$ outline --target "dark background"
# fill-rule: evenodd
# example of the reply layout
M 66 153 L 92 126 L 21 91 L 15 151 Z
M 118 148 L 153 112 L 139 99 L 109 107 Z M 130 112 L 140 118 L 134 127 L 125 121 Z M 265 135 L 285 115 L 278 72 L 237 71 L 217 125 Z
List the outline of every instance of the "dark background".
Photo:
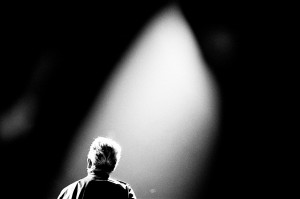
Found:
M 21 5 L 8 6 L 3 18 L 1 42 L 2 53 L 0 75 L 0 116 L 4 115 L 21 97 L 34 96 L 38 99 L 38 107 L 34 120 L 35 125 L 25 134 L 19 136 L 12 141 L 1 140 L 1 193 L 7 198 L 47 198 L 69 146 L 76 131 L 96 96 L 113 70 L 117 62 L 141 29 L 153 15 L 173 1 L 162 1 L 156 3 L 140 1 L 132 3 L 111 2 L 94 5 L 71 4 L 66 6 L 56 4 L 30 5 L 26 9 Z M 204 198 L 215 198 L 219 196 L 235 198 L 244 198 L 262 196 L 288 196 L 293 189 L 290 184 L 292 175 L 289 158 L 295 150 L 290 142 L 291 136 L 296 131 L 292 128 L 295 109 L 292 94 L 297 91 L 292 89 L 296 84 L 292 76 L 295 64 L 291 63 L 293 40 L 291 28 L 295 26 L 292 20 L 283 13 L 290 12 L 280 5 L 275 8 L 256 4 L 246 5 L 221 5 L 216 2 L 207 3 L 199 2 L 177 1 L 178 5 L 192 29 L 210 69 L 215 77 L 221 92 L 221 123 L 218 141 L 206 181 L 204 192 L 199 194 Z M 214 32 L 226 29 L 234 39 L 233 49 L 228 52 L 211 45 L 210 40 Z M 41 59 L 46 65 L 40 66 Z

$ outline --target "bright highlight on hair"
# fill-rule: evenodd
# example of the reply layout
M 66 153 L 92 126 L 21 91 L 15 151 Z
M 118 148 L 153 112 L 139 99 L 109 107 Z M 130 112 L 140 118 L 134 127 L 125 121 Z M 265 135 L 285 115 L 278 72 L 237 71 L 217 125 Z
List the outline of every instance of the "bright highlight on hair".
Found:
M 116 167 L 120 159 L 121 153 L 121 149 L 120 145 L 113 140 L 108 138 L 101 137 L 97 137 L 92 143 L 88 154 L 88 159 L 90 159 L 92 163 L 91 167 L 87 169 L 89 172 L 96 171 L 102 171 L 107 173 L 111 173 Z

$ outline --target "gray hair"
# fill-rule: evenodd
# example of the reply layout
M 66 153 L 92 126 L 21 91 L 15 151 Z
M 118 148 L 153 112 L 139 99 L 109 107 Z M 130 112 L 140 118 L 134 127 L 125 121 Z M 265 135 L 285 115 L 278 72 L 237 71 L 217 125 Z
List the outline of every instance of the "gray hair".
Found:
M 98 137 L 92 142 L 88 155 L 88 159 L 90 159 L 92 164 L 89 168 L 88 166 L 88 172 L 98 171 L 102 171 L 107 173 L 111 173 L 116 167 L 120 159 L 121 153 L 121 148 L 119 144 L 113 140 L 109 138 L 102 137 Z

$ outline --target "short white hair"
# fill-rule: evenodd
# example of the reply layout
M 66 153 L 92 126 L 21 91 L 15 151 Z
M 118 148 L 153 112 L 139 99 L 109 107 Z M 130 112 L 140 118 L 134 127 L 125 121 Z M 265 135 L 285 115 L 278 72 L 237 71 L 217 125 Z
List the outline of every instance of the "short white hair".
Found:
M 102 137 L 98 137 L 92 142 L 88 155 L 88 159 L 90 159 L 92 163 L 91 167 L 88 168 L 88 171 L 102 171 L 108 173 L 110 173 L 115 170 L 116 166 L 117 166 L 121 156 L 121 148 L 119 144 L 113 140 L 109 138 Z

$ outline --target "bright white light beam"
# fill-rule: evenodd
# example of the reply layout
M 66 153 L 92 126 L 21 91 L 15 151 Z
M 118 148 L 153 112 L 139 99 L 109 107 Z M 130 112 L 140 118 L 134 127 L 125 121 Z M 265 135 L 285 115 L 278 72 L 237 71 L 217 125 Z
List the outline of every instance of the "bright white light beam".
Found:
M 86 175 L 86 157 L 91 141 L 98 136 L 109 136 L 121 144 L 123 153 L 118 167 L 112 176 L 123 180 L 131 184 L 139 198 L 163 197 L 176 198 L 192 198 L 201 181 L 215 137 L 218 123 L 218 91 L 212 76 L 207 68 L 191 31 L 179 9 L 175 6 L 171 6 L 156 16 L 145 28 L 124 57 L 120 62 L 117 70 L 104 89 L 99 95 L 98 101 L 82 127 L 70 151 L 60 183 L 62 187 L 73 181 Z

